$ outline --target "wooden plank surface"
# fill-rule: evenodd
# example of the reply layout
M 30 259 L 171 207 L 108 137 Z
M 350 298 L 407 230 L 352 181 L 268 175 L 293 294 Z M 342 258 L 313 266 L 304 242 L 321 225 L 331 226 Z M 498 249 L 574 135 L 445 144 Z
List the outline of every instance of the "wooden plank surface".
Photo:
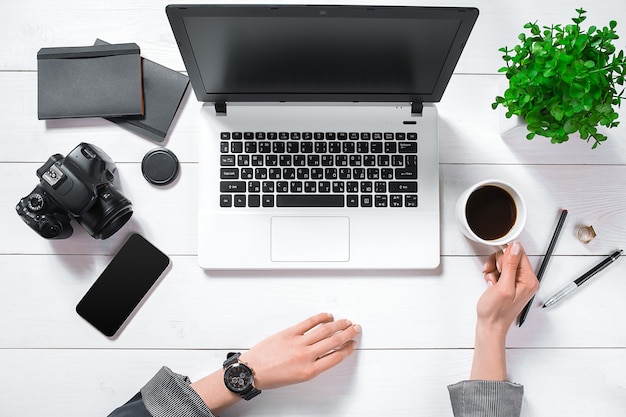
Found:
M 251 415 L 370 416 L 388 414 L 403 416 L 452 416 L 445 386 L 467 377 L 471 365 L 476 301 L 486 286 L 479 271 L 491 249 L 472 244 L 463 237 L 455 223 L 454 206 L 462 190 L 486 177 L 508 180 L 520 189 L 529 207 L 528 225 L 520 238 L 535 265 L 539 265 L 561 208 L 570 209 L 568 219 L 526 325 L 512 329 L 507 340 L 510 378 L 525 385 L 523 416 L 623 415 L 626 408 L 626 311 L 624 304 L 626 265 L 622 259 L 553 309 L 541 310 L 538 304 L 615 249 L 626 246 L 626 125 L 607 131 L 610 139 L 597 150 L 575 137 L 564 145 L 552 145 L 540 137 L 527 142 L 522 131 L 502 138 L 502 113 L 491 109 L 493 98 L 503 90 L 499 47 L 513 44 L 525 21 L 566 23 L 578 6 L 588 9 L 589 23 L 601 26 L 616 18 L 623 46 L 626 3 L 617 0 L 524 2 L 478 0 L 473 3 L 482 13 L 438 109 L 440 120 L 441 236 L 442 265 L 434 271 L 207 272 L 197 268 L 197 149 L 205 121 L 203 107 L 189 89 L 165 144 L 181 161 L 180 179 L 163 189 L 149 185 L 139 172 L 142 156 L 157 145 L 102 119 L 39 121 L 36 114 L 37 90 L 36 53 L 40 47 L 89 45 L 97 36 L 110 42 L 137 42 L 148 59 L 184 71 L 161 1 L 57 2 L 33 0 L 0 4 L 0 123 L 3 129 L 0 156 L 0 332 L 0 416 L 33 415 L 62 416 L 105 415 L 132 396 L 163 364 L 195 379 L 219 367 L 228 349 L 247 349 L 262 338 L 318 311 L 329 311 L 363 325 L 356 355 L 314 381 L 270 392 L 223 415 Z M 66 154 L 83 140 L 103 148 L 118 164 L 118 185 L 136 210 L 130 223 L 109 240 L 97 241 L 78 226 L 72 239 L 51 242 L 36 236 L 15 214 L 15 204 L 36 186 L 35 170 L 54 153 Z M 172 268 L 116 339 L 104 338 L 74 312 L 75 305 L 132 231 L 141 233 L 172 257 Z M 577 226 L 592 224 L 599 236 L 586 246 L 574 237 Z M 397 392 L 398 380 L 411 381 L 415 395 Z M 243 307 L 233 308 L 228 299 L 236 287 Z M 392 4 L 433 5 L 425 1 L 397 1 Z M 469 5 L 455 0 L 444 5 Z

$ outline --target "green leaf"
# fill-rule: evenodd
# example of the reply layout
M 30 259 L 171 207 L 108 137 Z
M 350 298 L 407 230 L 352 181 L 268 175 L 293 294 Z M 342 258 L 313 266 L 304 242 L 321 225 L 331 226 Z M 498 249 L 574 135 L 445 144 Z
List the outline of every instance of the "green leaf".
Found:
M 567 134 L 571 134 L 577 131 L 578 129 L 578 125 L 574 119 L 568 119 L 563 126 L 564 132 Z

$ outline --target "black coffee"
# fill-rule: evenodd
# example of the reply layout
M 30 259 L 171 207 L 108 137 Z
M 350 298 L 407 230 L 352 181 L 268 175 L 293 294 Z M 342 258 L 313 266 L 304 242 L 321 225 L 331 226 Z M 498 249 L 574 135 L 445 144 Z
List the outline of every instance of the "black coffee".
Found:
M 476 235 L 485 240 L 495 240 L 501 238 L 509 232 L 515 223 L 517 215 L 517 210 L 514 200 L 508 192 L 496 186 L 487 185 L 479 188 L 472 192 L 467 201 L 465 214 L 469 225 L 472 230 Z

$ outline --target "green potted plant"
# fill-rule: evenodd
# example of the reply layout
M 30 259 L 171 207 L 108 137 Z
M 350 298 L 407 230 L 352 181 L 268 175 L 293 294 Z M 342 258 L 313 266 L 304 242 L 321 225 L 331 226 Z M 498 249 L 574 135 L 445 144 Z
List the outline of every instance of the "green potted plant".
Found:
M 527 122 L 527 139 L 533 139 L 537 134 L 549 138 L 553 144 L 567 141 L 570 134 L 578 132 L 582 140 L 593 141 L 592 149 L 596 147 L 608 138 L 597 130 L 600 125 L 611 129 L 619 124 L 616 109 L 620 104 L 624 89 L 617 86 L 623 86 L 626 75 L 626 61 L 623 50 L 617 51 L 612 42 L 619 38 L 615 31 L 616 21 L 610 21 L 608 27 L 589 26 L 585 31 L 580 25 L 586 18 L 584 9 L 575 9 L 579 16 L 572 18 L 573 24 L 545 26 L 541 29 L 537 23 L 528 23 L 523 26 L 529 33 L 521 33 L 518 37 L 520 43 L 512 48 L 504 47 L 498 50 L 504 53 L 503 58 L 506 64 L 498 72 L 504 72 L 508 80 L 508 87 L 502 96 L 497 96 L 492 104 L 494 110 L 500 105 L 506 108 L 506 117 L 519 116 Z

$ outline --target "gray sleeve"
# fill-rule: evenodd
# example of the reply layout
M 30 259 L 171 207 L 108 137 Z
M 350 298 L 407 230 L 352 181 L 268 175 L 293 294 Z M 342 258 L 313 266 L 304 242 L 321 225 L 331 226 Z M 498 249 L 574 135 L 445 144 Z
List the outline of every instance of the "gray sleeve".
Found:
M 521 412 L 522 401 L 524 389 L 522 385 L 505 381 L 494 381 L 475 380 L 471 381 L 464 381 L 448 386 L 454 417 L 519 417 Z
M 169 368 L 163 367 L 159 371 L 141 390 L 141 394 L 144 405 L 150 414 L 154 417 L 215 417 L 197 393 L 191 388 L 189 378 L 172 372 Z

